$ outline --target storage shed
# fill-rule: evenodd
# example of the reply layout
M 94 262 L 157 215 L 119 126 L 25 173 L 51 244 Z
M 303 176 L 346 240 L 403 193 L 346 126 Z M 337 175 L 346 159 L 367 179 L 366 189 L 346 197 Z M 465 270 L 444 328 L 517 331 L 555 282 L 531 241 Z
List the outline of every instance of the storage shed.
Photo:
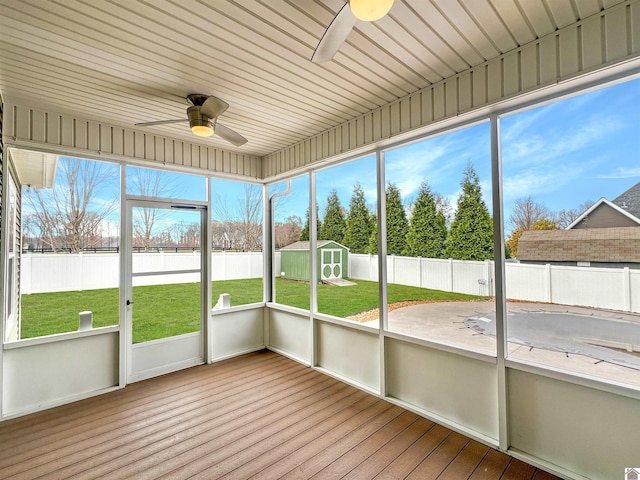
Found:
M 348 275 L 348 248 L 334 241 L 324 240 L 317 242 L 317 253 L 318 271 L 317 282 L 339 278 L 346 278 Z M 310 277 L 310 264 L 309 259 L 310 241 L 300 241 L 289 245 L 280 249 L 281 255 L 281 276 L 285 278 L 308 281 Z

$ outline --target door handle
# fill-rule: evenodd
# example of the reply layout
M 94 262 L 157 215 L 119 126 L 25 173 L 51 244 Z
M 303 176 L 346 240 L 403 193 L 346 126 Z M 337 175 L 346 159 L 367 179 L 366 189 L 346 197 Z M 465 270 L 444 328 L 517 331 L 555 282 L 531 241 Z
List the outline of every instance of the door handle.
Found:
M 126 305 L 128 306 L 133 304 L 134 302 L 130 300 L 126 300 Z

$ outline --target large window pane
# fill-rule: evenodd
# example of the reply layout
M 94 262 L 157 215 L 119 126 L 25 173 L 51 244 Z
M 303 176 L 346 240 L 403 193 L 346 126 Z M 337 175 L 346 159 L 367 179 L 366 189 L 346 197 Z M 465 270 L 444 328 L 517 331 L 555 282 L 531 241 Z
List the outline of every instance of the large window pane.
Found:
M 379 298 L 377 264 L 370 251 L 369 245 L 375 224 L 375 213 L 377 206 L 376 169 L 375 157 L 371 156 L 360 160 L 354 161 L 319 171 L 316 175 L 316 192 L 319 224 L 317 241 L 318 253 L 318 276 L 317 303 L 319 312 L 369 324 L 378 327 L 379 309 Z
M 275 259 L 273 269 L 275 288 L 275 296 L 274 301 L 281 304 L 309 310 L 310 306 L 310 288 L 309 284 L 310 274 L 308 204 L 309 206 L 309 179 L 308 174 L 291 180 L 291 187 L 288 192 L 288 182 L 281 182 L 269 186 L 269 196 L 274 198 L 274 210 L 273 214 Z
M 212 254 L 213 304 L 235 306 L 263 301 L 263 186 L 255 184 L 216 179 L 211 180 L 212 203 L 212 227 L 211 236 Z M 228 294 L 228 302 L 221 298 L 221 294 Z
M 494 311 L 493 290 L 493 240 L 489 126 L 485 123 L 385 152 L 386 200 L 387 292 L 389 308 L 388 330 L 495 355 L 496 346 L 494 337 L 479 335 L 465 324 L 465 319 Z M 377 248 L 373 240 L 370 248 Z
M 640 110 L 640 80 L 635 80 L 502 118 L 502 136 L 505 232 L 509 258 L 506 268 L 508 306 L 507 331 L 509 342 L 509 358 L 532 362 L 564 370 L 640 386 L 640 182 Z M 481 325 L 491 330 L 494 318 L 488 317 L 491 322 Z
M 73 331 L 79 329 L 79 312 L 92 311 L 94 327 L 118 324 L 118 305 L 120 225 L 119 197 L 120 187 L 119 165 L 73 158 L 59 157 L 55 181 L 51 188 L 22 188 L 22 224 L 23 252 L 20 264 L 21 314 L 19 339 Z

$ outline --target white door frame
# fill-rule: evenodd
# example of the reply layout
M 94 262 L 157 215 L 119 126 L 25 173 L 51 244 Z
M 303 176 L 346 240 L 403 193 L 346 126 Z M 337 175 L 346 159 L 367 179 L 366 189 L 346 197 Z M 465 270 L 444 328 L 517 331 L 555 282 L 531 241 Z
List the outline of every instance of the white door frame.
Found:
M 123 338 L 120 344 L 123 350 L 124 369 L 121 369 L 121 385 L 138 381 L 203 363 L 206 361 L 207 349 L 208 302 L 209 280 L 207 255 L 208 237 L 207 232 L 208 218 L 206 202 L 162 200 L 127 195 L 123 215 L 124 233 L 121 237 L 121 269 L 122 273 L 120 295 L 121 323 L 121 334 Z M 154 275 L 185 273 L 200 273 L 201 285 L 201 331 L 133 345 L 132 322 L 133 305 L 132 300 L 133 276 L 144 276 L 144 273 L 138 274 L 133 273 L 132 257 L 133 249 L 133 207 L 190 210 L 199 212 L 201 229 L 200 246 L 200 265 L 198 269 L 165 272 L 161 271 L 153 272 Z

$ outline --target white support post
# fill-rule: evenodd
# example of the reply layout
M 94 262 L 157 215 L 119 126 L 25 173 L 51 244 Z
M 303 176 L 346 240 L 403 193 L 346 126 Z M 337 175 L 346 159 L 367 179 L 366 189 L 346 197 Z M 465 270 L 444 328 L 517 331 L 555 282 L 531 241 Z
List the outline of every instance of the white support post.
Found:
M 506 367 L 506 357 L 508 353 L 507 332 L 507 309 L 506 300 L 504 231 L 502 193 L 502 181 L 500 139 L 500 121 L 498 115 L 494 114 L 490 116 L 491 161 L 493 201 L 493 229 L 495 285 L 496 329 L 497 362 L 496 366 L 497 372 L 498 444 L 500 449 L 505 450 L 509 447 L 508 416 L 508 391 Z
M 316 172 L 312 170 L 309 174 L 309 236 L 310 286 L 310 330 L 309 334 L 310 342 L 310 364 L 312 367 L 316 366 L 316 358 L 315 319 L 317 311 L 317 288 L 318 276 L 317 253 L 317 224 L 316 197 Z
M 378 271 L 379 293 L 379 346 L 380 394 L 383 399 L 387 396 L 386 368 L 386 338 L 385 334 L 388 329 L 388 309 L 387 286 L 388 280 L 387 275 L 386 208 L 385 181 L 385 173 L 384 152 L 378 149 L 376 156 L 377 190 L 378 206 L 377 210 L 378 220 Z

